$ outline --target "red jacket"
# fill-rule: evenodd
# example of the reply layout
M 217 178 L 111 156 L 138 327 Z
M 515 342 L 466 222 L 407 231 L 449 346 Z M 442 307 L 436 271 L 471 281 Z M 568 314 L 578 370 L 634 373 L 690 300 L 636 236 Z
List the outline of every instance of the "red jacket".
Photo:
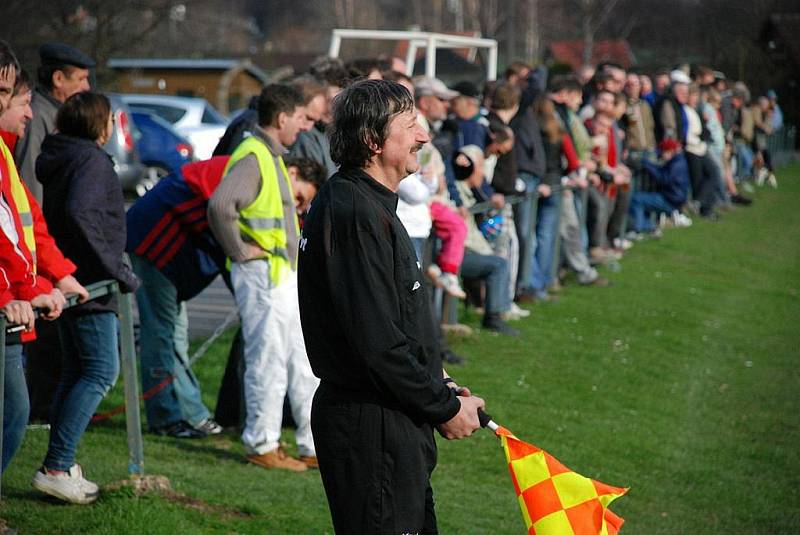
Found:
M 4 305 L 14 298 L 28 301 L 41 294 L 52 291 L 54 282 L 75 272 L 76 267 L 71 261 L 65 258 L 50 235 L 40 208 L 28 189 L 24 186 L 32 214 L 36 248 L 36 260 L 35 265 L 31 254 L 23 239 L 23 226 L 11 192 L 9 165 L 15 165 L 13 161 L 7 162 L 0 150 L 0 191 L 5 202 L 11 209 L 19 241 L 16 247 L 4 233 L 0 230 L 0 307 Z

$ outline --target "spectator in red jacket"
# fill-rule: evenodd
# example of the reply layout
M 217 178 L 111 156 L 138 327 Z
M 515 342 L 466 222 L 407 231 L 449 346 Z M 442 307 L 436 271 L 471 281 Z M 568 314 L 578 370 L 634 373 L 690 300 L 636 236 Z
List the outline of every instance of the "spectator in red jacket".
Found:
M 7 321 L 23 325 L 26 331 L 6 338 L 5 359 L 2 470 L 6 469 L 22 441 L 29 414 L 29 401 L 22 362 L 22 343 L 33 338 L 34 312 L 32 307 L 41 308 L 45 319 L 52 320 L 59 316 L 65 301 L 62 292 L 77 292 L 86 297 L 86 292 L 71 275 L 76 267 L 61 254 L 49 234 L 38 206 L 21 180 L 10 151 L 0 139 L 0 308 L 5 313 Z M 0 42 L 0 120 L 10 103 L 19 68 L 16 58 L 5 43 Z

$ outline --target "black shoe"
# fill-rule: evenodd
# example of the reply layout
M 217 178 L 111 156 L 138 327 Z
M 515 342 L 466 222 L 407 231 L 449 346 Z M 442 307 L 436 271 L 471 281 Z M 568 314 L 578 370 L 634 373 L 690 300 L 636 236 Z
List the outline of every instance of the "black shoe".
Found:
M 711 210 L 706 212 L 701 212 L 700 216 L 704 219 L 708 221 L 718 221 L 721 219 L 720 215 L 716 211 Z
M 443 362 L 450 364 L 457 365 L 461 365 L 465 363 L 466 359 L 450 350 L 442 351 L 441 357 Z
M 731 196 L 731 202 L 735 204 L 739 204 L 741 205 L 748 206 L 752 204 L 753 200 L 749 198 L 737 194 Z
M 186 438 L 190 439 L 203 438 L 207 436 L 207 434 L 191 426 L 188 422 L 181 421 L 172 425 L 154 429 L 153 432 L 158 435 L 167 436 L 174 438 Z
M 487 313 L 484 317 L 483 324 L 483 328 L 492 331 L 508 336 L 517 337 L 521 334 L 519 331 L 511 327 L 501 318 L 500 314 L 494 313 Z
M 514 296 L 514 302 L 521 304 L 526 303 L 531 303 L 537 301 L 536 296 L 534 290 L 521 290 Z

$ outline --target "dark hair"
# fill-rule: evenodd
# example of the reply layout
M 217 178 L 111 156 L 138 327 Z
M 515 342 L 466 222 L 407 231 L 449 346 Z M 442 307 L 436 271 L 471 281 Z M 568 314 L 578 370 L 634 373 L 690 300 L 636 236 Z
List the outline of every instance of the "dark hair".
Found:
M 592 80 L 592 87 L 597 88 L 603 87 L 607 82 L 613 80 L 613 76 L 609 73 L 605 71 L 597 71 L 594 76 Z
M 309 74 L 305 74 L 297 77 L 290 81 L 289 85 L 300 92 L 303 98 L 304 104 L 308 104 L 316 97 L 321 95 L 325 97 L 325 88 L 316 78 Z
M 371 146 L 382 147 L 386 140 L 391 119 L 397 114 L 414 110 L 414 102 L 408 90 L 396 82 L 381 80 L 362 80 L 354 83 L 338 95 L 333 101 L 333 122 L 329 131 L 331 158 L 343 168 L 355 168 L 364 167 L 370 160 L 373 153 Z
M 582 86 L 575 76 L 571 75 L 557 75 L 552 78 L 549 85 L 549 90 L 554 93 L 557 93 L 561 91 L 580 92 L 582 91 Z
M 104 134 L 111 109 L 110 103 L 107 97 L 101 93 L 89 92 L 80 92 L 69 97 L 60 107 L 56 116 L 56 128 L 61 133 L 73 137 L 91 140 L 97 140 Z
M 358 58 L 348 62 L 345 66 L 349 73 L 351 78 L 358 79 L 368 77 L 371 72 L 374 71 L 382 72 L 388 70 L 389 66 L 385 65 L 379 60 L 376 58 Z
M 39 66 L 37 70 L 37 75 L 38 83 L 43 86 L 48 90 L 53 90 L 53 76 L 56 71 L 62 71 L 67 78 L 72 77 L 72 73 L 81 68 L 70 64 L 64 63 L 47 63 Z
M 9 65 L 13 66 L 16 70 L 18 74 L 20 70 L 20 65 L 16 56 L 8 43 L 4 40 L 0 40 L 0 68 L 5 67 Z
M 525 62 L 519 61 L 515 61 L 510 64 L 507 67 L 504 74 L 506 79 L 514 75 L 518 76 L 525 70 L 531 70 L 531 66 Z
M 347 87 L 351 82 L 351 78 L 348 72 L 344 67 L 343 62 L 338 58 L 332 58 L 325 56 L 321 56 L 314 60 L 309 69 L 310 74 L 319 80 L 330 86 L 334 86 L 342 88 Z
M 31 83 L 30 75 L 28 73 L 25 69 L 22 69 L 18 72 L 13 92 L 13 96 L 16 96 L 20 94 L 25 87 L 29 90 L 33 89 Z
M 259 97 L 257 109 L 258 113 L 258 122 L 260 126 L 274 126 L 280 113 L 284 113 L 288 115 L 292 115 L 296 107 L 300 107 L 304 106 L 304 102 L 303 95 L 296 89 L 289 85 L 283 84 L 270 84 L 263 89 Z
M 492 95 L 490 107 L 494 110 L 508 110 L 519 104 L 521 96 L 521 90 L 514 84 L 506 82 L 500 82 L 495 85 Z
M 413 86 L 413 82 L 411 78 L 405 74 L 400 72 L 391 70 L 386 71 L 382 72 L 383 79 L 400 83 L 402 81 L 406 82 Z
M 296 167 L 298 171 L 299 179 L 315 186 L 318 191 L 327 179 L 327 169 L 318 162 L 309 158 L 295 157 L 289 157 L 285 159 L 285 167 Z
M 513 138 L 513 131 L 509 126 L 493 123 L 489 127 L 491 135 L 492 142 L 500 144 L 505 142 Z

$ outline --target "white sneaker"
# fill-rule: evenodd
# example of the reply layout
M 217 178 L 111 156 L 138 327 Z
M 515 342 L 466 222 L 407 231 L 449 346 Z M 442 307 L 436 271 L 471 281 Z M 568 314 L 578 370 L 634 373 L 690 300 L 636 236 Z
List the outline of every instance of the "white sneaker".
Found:
M 97 484 L 87 480 L 83 477 L 80 465 L 75 464 L 66 472 L 55 474 L 47 472 L 46 468 L 42 467 L 35 475 L 32 482 L 33 487 L 45 493 L 71 503 L 78 504 L 90 504 L 97 500 L 99 493 L 99 488 Z
M 681 213 L 681 212 L 677 210 L 672 213 L 672 219 L 675 227 L 690 227 L 692 224 L 692 220 L 687 216 Z
M 762 167 L 763 168 L 760 168 L 756 176 L 756 182 L 759 187 L 763 186 L 767 178 L 769 173 L 767 169 Z
M 529 310 L 523 309 L 513 302 L 507 311 L 501 314 L 502 319 L 506 321 L 514 321 L 519 320 L 523 318 L 529 317 L 531 313 Z
M 631 249 L 634 245 L 632 241 L 626 238 L 614 238 L 613 242 L 614 248 L 623 250 L 623 251 Z
M 441 286 L 445 292 L 454 297 L 461 299 L 466 298 L 466 294 L 460 285 L 457 275 L 450 273 L 443 273 L 439 279 Z
M 769 184 L 773 189 L 777 189 L 778 185 L 776 176 L 772 173 L 769 173 L 767 180 Z

